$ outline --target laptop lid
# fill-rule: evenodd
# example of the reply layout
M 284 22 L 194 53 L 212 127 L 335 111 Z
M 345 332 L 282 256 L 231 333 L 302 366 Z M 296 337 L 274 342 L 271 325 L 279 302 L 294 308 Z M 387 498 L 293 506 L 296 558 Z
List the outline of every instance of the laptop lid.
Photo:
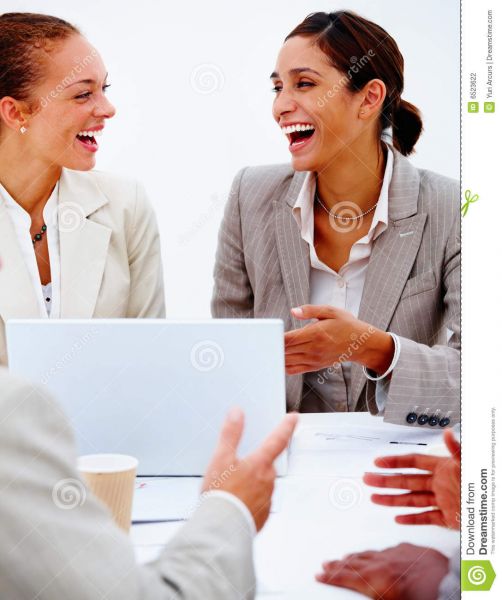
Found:
M 107 452 L 130 454 L 139 459 L 138 475 L 203 475 L 214 450 L 225 415 L 232 406 L 240 406 L 245 413 L 245 430 L 239 450 L 240 457 L 255 449 L 286 413 L 283 321 L 273 319 L 232 319 L 193 321 L 174 321 L 155 319 L 41 320 L 10 320 L 6 326 L 10 371 L 48 388 L 60 402 L 73 425 L 79 454 Z M 279 474 L 286 473 L 286 452 L 275 463 Z

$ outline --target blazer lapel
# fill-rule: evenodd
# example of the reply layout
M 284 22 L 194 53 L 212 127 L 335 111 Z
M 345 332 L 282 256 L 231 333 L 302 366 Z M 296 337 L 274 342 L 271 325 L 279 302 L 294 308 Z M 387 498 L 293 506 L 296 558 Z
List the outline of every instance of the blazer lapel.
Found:
M 40 318 L 40 309 L 29 273 L 23 258 L 12 222 L 2 200 L 0 200 L 0 238 L 1 242 L 0 253 L 1 266 L 0 271 L 0 315 L 4 322 L 13 318 Z
M 290 308 L 309 303 L 309 284 L 310 262 L 308 244 L 301 238 L 298 226 L 293 216 L 292 209 L 299 193 L 306 173 L 296 172 L 286 193 L 274 201 L 274 207 L 276 238 L 280 265 L 286 293 Z M 306 322 L 292 318 L 293 326 L 297 328 L 304 326 Z
M 369 323 L 379 329 L 386 330 L 398 305 L 400 297 L 416 258 L 422 239 L 423 231 L 427 217 L 425 213 L 416 214 L 419 191 L 419 174 L 409 161 L 394 151 L 394 169 L 389 191 L 389 226 L 375 241 L 367 271 L 358 318 Z M 366 381 L 361 366 L 352 362 L 351 373 L 351 405 L 354 410 Z
M 89 175 L 64 169 L 61 178 L 58 212 L 60 237 L 61 267 L 61 318 L 89 318 L 93 317 L 106 262 L 111 234 L 111 228 L 89 220 L 89 216 L 109 201 Z

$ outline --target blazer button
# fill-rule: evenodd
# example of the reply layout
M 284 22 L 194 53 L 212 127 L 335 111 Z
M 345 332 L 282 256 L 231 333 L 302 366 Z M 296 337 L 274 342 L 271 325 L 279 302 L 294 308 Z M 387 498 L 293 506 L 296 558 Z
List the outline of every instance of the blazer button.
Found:
M 439 420 L 437 416 L 433 415 L 429 418 L 428 422 L 430 426 L 435 426 L 438 424 Z
M 427 414 L 423 414 L 418 417 L 418 424 L 421 425 L 427 424 L 429 420 L 429 416 Z
M 407 423 L 412 424 L 416 422 L 418 417 L 416 413 L 412 412 L 408 414 L 406 418 Z
M 443 417 L 439 422 L 440 427 L 445 427 L 449 425 L 450 421 L 451 420 L 447 417 Z

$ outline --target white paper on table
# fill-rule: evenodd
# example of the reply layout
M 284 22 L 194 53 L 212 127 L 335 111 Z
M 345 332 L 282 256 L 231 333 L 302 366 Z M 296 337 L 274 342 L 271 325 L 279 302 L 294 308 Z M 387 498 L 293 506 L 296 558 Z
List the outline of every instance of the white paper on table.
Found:
M 365 472 L 377 470 L 374 464 L 375 457 L 413 453 L 430 454 L 430 448 L 438 455 L 445 455 L 444 450 L 440 453 L 444 431 L 440 429 L 425 429 L 384 423 L 376 417 L 372 417 L 375 421 L 375 426 L 367 425 L 348 425 L 343 421 L 339 423 L 333 422 L 329 425 L 300 425 L 295 432 L 289 451 L 288 475 L 331 475 L 361 478 Z M 415 473 L 421 472 L 414 469 L 405 470 L 401 468 L 402 472 Z
M 344 450 L 359 450 L 370 451 L 375 448 L 388 447 L 388 454 L 392 454 L 398 447 L 404 447 L 410 452 L 424 452 L 429 444 L 441 444 L 442 430 L 426 430 L 408 427 L 389 426 L 388 428 L 376 427 L 375 428 L 362 426 L 348 428 L 341 426 L 322 427 L 305 425 L 298 427 L 291 442 L 290 453 L 301 451 L 312 451 L 327 450 L 331 451 Z
M 201 493 L 202 477 L 166 477 L 164 478 L 137 478 L 134 496 L 132 518 L 132 523 L 178 520 L 188 520 L 198 507 L 201 501 Z M 280 509 L 281 495 L 281 480 L 278 478 L 272 500 L 272 512 L 276 512 Z
M 168 477 L 164 478 L 137 478 L 133 503 L 132 518 L 133 523 L 140 522 L 172 520 L 185 520 L 193 513 L 199 501 L 201 482 L 201 478 L 183 477 Z

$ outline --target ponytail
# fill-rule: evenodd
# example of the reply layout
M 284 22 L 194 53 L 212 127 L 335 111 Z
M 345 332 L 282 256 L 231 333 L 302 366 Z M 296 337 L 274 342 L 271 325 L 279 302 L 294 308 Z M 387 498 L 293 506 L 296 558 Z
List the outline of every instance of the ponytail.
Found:
M 423 125 L 420 112 L 418 108 L 412 104 L 402 99 L 397 104 L 392 115 L 392 141 L 395 148 L 406 157 L 414 151 L 414 147 L 420 136 L 423 130 Z

